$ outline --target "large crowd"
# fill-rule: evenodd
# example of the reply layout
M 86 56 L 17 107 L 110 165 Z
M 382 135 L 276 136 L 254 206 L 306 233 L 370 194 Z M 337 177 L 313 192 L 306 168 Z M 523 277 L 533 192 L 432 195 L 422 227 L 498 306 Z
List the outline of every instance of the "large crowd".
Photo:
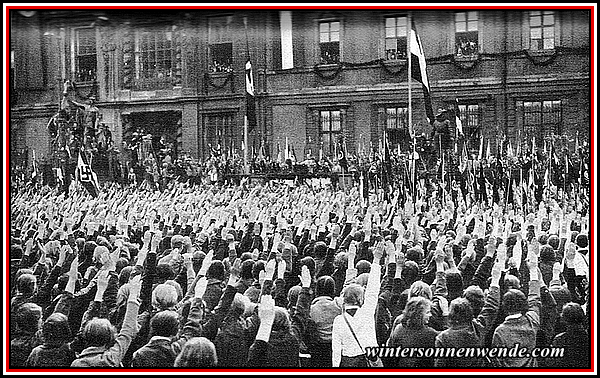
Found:
M 426 192 L 402 197 L 397 189 L 386 198 L 372 194 L 365 200 L 358 186 L 315 189 L 309 185 L 272 181 L 260 183 L 244 180 L 238 185 L 170 182 L 161 190 L 109 183 L 102 184 L 100 195 L 94 199 L 74 182 L 69 195 L 57 188 L 26 187 L 10 196 L 10 367 L 48 368 L 59 367 L 206 368 L 210 367 L 261 368 L 387 367 L 392 368 L 466 367 L 473 368 L 536 367 L 589 368 L 591 342 L 589 244 L 589 210 L 574 197 L 548 194 L 534 207 L 502 202 L 466 203 L 461 196 L 444 199 Z M 488 356 L 455 354 L 460 348 L 512 349 L 516 346 L 531 352 L 536 348 L 562 348 L 562 354 L 492 355 Z

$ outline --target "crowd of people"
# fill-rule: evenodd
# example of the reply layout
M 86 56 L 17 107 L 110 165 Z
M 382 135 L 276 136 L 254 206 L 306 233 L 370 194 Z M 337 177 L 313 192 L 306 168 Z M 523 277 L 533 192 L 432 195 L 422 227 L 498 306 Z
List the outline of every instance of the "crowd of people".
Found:
M 309 185 L 281 182 L 183 183 L 173 179 L 159 190 L 109 182 L 102 185 L 99 197 L 93 198 L 74 182 L 68 196 L 58 188 L 25 187 L 10 196 L 10 251 L 9 368 L 103 367 L 148 368 L 370 368 L 503 368 L 510 367 L 589 368 L 591 359 L 590 258 L 590 210 L 574 197 L 548 194 L 533 207 L 501 201 L 467 203 L 462 196 L 442 198 L 426 190 L 401 194 L 398 187 L 385 198 L 372 193 L 365 198 L 358 185 L 315 189 Z M 531 352 L 536 348 L 563 348 L 561 353 L 522 356 L 446 354 L 461 348 L 513 348 L 517 346 Z

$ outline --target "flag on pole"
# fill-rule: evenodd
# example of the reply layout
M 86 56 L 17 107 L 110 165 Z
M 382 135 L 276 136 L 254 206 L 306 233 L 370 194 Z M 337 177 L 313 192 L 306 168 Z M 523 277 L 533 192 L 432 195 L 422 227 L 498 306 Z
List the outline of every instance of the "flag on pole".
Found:
M 430 125 L 435 121 L 434 114 L 430 92 L 430 86 L 427 74 L 427 69 L 425 56 L 422 47 L 416 28 L 415 23 L 411 21 L 410 44 L 411 61 L 413 58 L 419 63 L 412 66 L 411 76 L 421 83 L 423 90 L 426 114 Z
M 462 122 L 460 118 L 460 115 L 459 102 L 457 97 L 455 100 L 454 108 L 455 114 L 456 134 L 457 138 L 464 135 L 462 126 Z
M 488 141 L 487 144 L 486 154 L 485 158 L 488 162 L 491 157 L 491 148 L 490 141 Z
M 277 163 L 281 164 L 283 160 L 282 154 L 279 143 L 277 143 L 277 157 L 276 159 Z
M 478 160 L 481 161 L 483 159 L 484 141 L 483 137 L 481 137 L 480 142 L 480 144 L 478 156 Z
M 33 181 L 37 178 L 38 174 L 38 171 L 36 157 L 35 150 L 33 150 L 32 157 L 32 171 L 31 180 Z
M 257 124 L 256 117 L 255 92 L 253 77 L 252 67 L 249 57 L 245 67 L 245 76 L 246 98 L 246 114 L 248 122 L 248 128 L 249 132 L 253 131 Z
M 82 151 L 80 151 L 78 156 L 78 160 L 76 172 L 76 180 L 79 181 L 92 197 L 97 198 L 100 192 L 98 181 L 96 173 L 92 170 L 90 165 L 87 163 L 87 159 Z

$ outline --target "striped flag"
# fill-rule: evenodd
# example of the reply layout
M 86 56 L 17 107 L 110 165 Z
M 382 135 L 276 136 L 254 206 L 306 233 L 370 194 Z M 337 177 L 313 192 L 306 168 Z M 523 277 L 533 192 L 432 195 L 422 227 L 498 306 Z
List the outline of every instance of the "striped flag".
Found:
M 246 98 L 246 114 L 248 122 L 248 130 L 249 132 L 253 131 L 257 124 L 256 117 L 255 92 L 255 90 L 253 78 L 252 65 L 248 56 L 245 68 L 245 76 Z
M 92 197 L 97 198 L 100 192 L 97 176 L 93 171 L 90 166 L 87 162 L 87 159 L 81 151 L 79 153 L 77 166 L 76 173 L 76 180 L 79 181 Z
M 416 28 L 415 23 L 411 21 L 410 44 L 410 51 L 411 55 L 410 60 L 414 59 L 418 61 L 418 64 L 412 65 L 412 69 L 411 76 L 421 83 L 423 89 L 426 113 L 429 123 L 432 125 L 435 119 L 430 92 L 430 86 L 427 74 L 427 69 L 425 56 L 422 47 Z

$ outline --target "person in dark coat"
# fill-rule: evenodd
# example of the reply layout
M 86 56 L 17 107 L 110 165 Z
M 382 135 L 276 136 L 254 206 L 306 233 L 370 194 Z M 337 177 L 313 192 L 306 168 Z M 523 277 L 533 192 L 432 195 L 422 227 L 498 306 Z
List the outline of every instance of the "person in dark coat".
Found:
M 172 367 L 178 354 L 181 350 L 180 345 L 173 342 L 173 338 L 177 335 L 179 328 L 179 321 L 177 312 L 169 310 L 164 310 L 153 316 L 150 322 L 150 339 L 148 343 L 133 353 L 132 363 L 132 367 L 139 368 L 165 368 Z
M 433 348 L 435 345 L 435 338 L 440 333 L 427 325 L 428 321 L 431 316 L 431 301 L 423 297 L 412 297 L 406 305 L 400 321 L 393 330 L 387 342 L 387 347 L 420 348 Z M 422 358 L 422 356 L 414 358 L 400 356 L 383 360 L 386 366 L 396 368 L 406 368 L 410 367 L 419 368 L 433 367 L 433 358 Z
M 550 347 L 560 348 L 564 348 L 564 356 L 553 359 L 548 359 L 550 366 L 559 368 L 578 369 L 591 369 L 590 361 L 591 353 L 589 333 L 584 329 L 585 315 L 582 306 L 573 302 L 571 302 L 564 305 L 561 315 L 561 319 L 566 323 L 567 330 L 555 336 Z

